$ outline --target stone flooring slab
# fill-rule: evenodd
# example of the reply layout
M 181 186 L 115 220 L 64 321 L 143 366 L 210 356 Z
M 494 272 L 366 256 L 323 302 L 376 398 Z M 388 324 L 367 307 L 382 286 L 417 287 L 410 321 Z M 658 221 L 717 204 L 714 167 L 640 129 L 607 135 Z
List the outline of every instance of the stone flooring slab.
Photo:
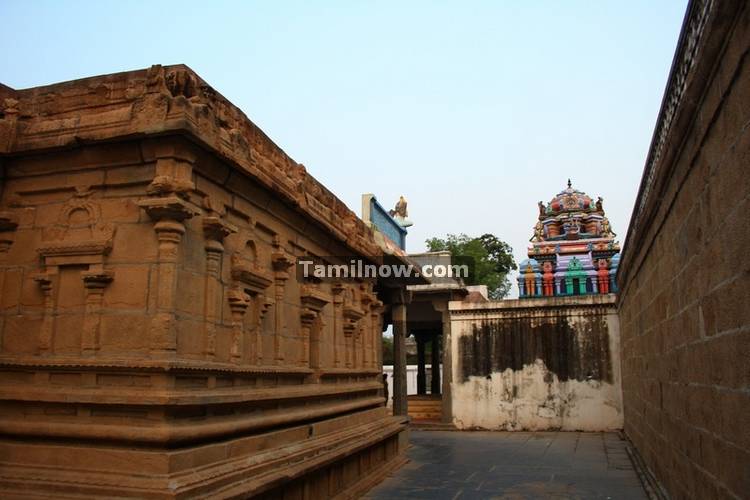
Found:
M 473 432 L 417 431 L 410 434 L 412 445 L 408 452 L 410 462 L 389 477 L 364 497 L 370 499 L 447 499 L 451 500 L 480 499 L 648 499 L 627 454 L 625 442 L 615 433 L 547 432 Z

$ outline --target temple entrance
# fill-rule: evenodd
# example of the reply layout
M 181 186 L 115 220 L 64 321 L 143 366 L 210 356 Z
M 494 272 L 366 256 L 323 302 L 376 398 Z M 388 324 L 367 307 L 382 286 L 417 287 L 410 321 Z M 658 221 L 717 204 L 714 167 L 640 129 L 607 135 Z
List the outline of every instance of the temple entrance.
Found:
M 441 363 L 441 331 L 414 332 L 413 334 L 416 344 L 417 355 L 416 394 L 408 394 L 408 413 L 414 422 L 441 422 L 442 418 L 441 375 L 442 370 Z M 430 363 L 426 364 L 429 358 Z
M 458 300 L 463 300 L 469 292 L 460 280 L 453 278 L 447 278 L 439 282 L 434 282 L 428 285 L 407 285 L 408 292 L 405 336 L 401 339 L 397 338 L 394 330 L 394 365 L 392 370 L 394 387 L 399 385 L 399 379 L 403 381 L 403 387 L 407 390 L 400 392 L 394 389 L 393 396 L 393 409 L 405 409 L 404 414 L 411 417 L 411 423 L 417 425 L 442 425 L 452 426 L 451 373 L 451 360 L 450 343 L 450 319 L 448 311 L 448 302 Z M 410 258 L 417 260 L 424 259 L 428 262 L 450 262 L 450 255 L 447 251 L 423 254 L 410 254 Z M 399 341 L 403 343 L 406 356 L 398 357 L 395 348 Z

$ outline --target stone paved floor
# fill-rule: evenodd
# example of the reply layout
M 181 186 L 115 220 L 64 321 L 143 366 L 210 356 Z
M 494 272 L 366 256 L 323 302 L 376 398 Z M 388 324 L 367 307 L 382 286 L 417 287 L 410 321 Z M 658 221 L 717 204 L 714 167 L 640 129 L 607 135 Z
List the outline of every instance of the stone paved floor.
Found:
M 614 433 L 539 432 L 532 433 L 502 432 L 465 432 L 413 431 L 410 436 L 412 445 L 408 452 L 410 462 L 390 476 L 364 497 L 371 499 L 421 498 L 426 499 L 532 499 L 541 498 L 564 499 L 641 499 L 647 498 L 625 449 L 625 443 Z

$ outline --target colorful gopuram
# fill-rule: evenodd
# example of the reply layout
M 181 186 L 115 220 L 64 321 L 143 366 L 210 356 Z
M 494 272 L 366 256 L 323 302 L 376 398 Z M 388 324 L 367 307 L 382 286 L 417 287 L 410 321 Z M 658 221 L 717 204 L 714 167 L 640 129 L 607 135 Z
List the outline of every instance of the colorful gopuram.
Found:
M 538 201 L 539 215 L 528 252 L 528 258 L 520 263 L 518 281 L 520 297 L 602 294 L 617 292 L 615 279 L 620 248 L 602 206 L 603 199 L 599 196 L 595 202 L 585 193 L 573 188 L 569 179 L 567 188 L 560 192 L 547 204 Z

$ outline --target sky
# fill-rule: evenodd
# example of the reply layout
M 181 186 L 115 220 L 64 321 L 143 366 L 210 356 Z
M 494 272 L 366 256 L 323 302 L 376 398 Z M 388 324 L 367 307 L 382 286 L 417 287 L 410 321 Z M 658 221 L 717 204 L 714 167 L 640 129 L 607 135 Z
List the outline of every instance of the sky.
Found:
M 573 1 L 340 1 L 193 2 L 0 0 L 0 82 L 17 89 L 150 66 L 185 63 L 239 108 L 274 141 L 359 215 L 362 193 L 373 193 L 388 209 L 404 194 L 414 226 L 410 227 L 406 248 L 412 252 L 424 251 L 426 238 L 462 233 L 477 236 L 490 232 L 512 245 L 517 263 L 524 259 L 538 212 L 537 201 L 547 202 L 571 180 L 574 187 L 604 199 L 604 208 L 621 243 L 625 236 L 687 2 L 683 0 Z

